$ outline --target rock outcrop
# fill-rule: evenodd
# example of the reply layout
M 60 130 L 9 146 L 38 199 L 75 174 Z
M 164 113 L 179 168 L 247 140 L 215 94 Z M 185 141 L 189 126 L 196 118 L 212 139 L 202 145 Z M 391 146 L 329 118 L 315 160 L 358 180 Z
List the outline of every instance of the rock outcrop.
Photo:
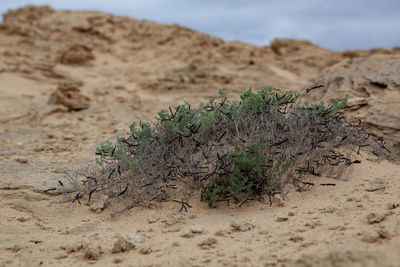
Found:
M 350 110 L 349 117 L 353 119 L 362 119 L 368 129 L 377 135 L 385 138 L 388 142 L 394 158 L 400 159 L 400 54 L 373 54 L 369 56 L 345 60 L 327 69 L 314 82 L 325 86 L 314 93 L 313 100 L 324 99 L 330 101 L 339 97 L 344 97 L 347 93 L 349 96 L 348 107 Z

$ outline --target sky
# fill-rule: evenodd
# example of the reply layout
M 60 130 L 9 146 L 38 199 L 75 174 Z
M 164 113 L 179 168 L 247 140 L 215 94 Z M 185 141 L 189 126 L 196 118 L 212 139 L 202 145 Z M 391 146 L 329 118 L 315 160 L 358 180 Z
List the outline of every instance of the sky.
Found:
M 9 9 L 14 9 L 29 4 L 41 5 L 46 4 L 50 5 L 55 9 L 86 10 L 95 10 L 168 24 L 177 24 L 220 37 L 226 41 L 237 40 L 263 46 L 269 44 L 273 38 L 286 38 L 307 39 L 318 45 L 334 50 L 357 49 L 355 48 L 368 49 L 376 47 L 391 48 L 395 46 L 400 46 L 400 0 L 238 0 L 96 0 L 0 0 L 0 14 L 4 13 Z

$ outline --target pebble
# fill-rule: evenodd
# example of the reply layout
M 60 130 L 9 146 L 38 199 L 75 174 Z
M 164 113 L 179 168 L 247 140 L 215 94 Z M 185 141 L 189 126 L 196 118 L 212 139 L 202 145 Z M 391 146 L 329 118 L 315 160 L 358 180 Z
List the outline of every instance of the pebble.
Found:
M 362 239 L 360 239 L 364 242 L 369 243 L 373 243 L 379 240 L 380 239 L 380 235 L 376 232 L 374 231 L 370 231 L 372 232 L 364 232 L 362 235 Z
M 238 223 L 232 222 L 230 226 L 231 226 L 234 231 L 238 231 L 242 232 L 249 231 L 253 226 L 249 223 L 244 223 L 240 224 Z
M 398 203 L 388 203 L 387 207 L 389 210 L 394 209 L 395 209 L 400 206 L 400 204 Z
M 288 221 L 289 218 L 285 216 L 279 216 L 278 218 L 277 216 L 276 222 L 283 222 Z
M 122 83 L 115 83 L 111 85 L 114 89 L 121 90 L 126 90 L 126 86 Z
M 146 242 L 144 241 L 148 238 L 146 237 L 141 234 L 128 234 L 127 236 L 127 240 L 132 243 L 136 245 L 136 244 Z
M 97 247 L 88 247 L 85 251 L 84 257 L 89 260 L 93 261 L 97 261 L 101 256 L 103 253 L 103 251 L 101 247 L 99 246 Z
M 369 224 L 373 224 L 382 222 L 389 214 L 388 213 L 378 214 L 372 212 L 367 215 L 367 219 L 369 223 Z
M 211 238 L 208 238 L 200 243 L 199 242 L 199 246 L 203 249 L 207 249 L 212 248 L 217 244 L 217 239 L 215 238 L 209 237 Z
M 299 236 L 295 235 L 297 236 L 292 236 L 288 239 L 291 241 L 296 243 L 299 242 L 303 241 L 305 239 L 301 236 Z
M 105 195 L 102 195 L 97 201 L 93 202 L 90 206 L 90 210 L 95 213 L 97 214 L 102 212 L 107 206 L 108 204 L 109 196 Z
M 157 213 L 153 213 L 149 215 L 147 219 L 149 224 L 159 221 L 160 217 L 161 216 Z
M 322 225 L 322 224 L 321 220 L 317 220 L 309 223 L 306 223 L 305 226 L 310 228 L 313 229 L 317 227 Z
M 63 138 L 64 141 L 69 141 L 73 140 L 74 136 L 72 135 L 64 135 Z
M 128 131 L 129 127 L 126 125 L 122 123 L 120 123 L 114 127 L 114 132 L 117 132 Z
M 125 252 L 130 250 L 136 247 L 136 244 L 129 241 L 127 238 L 119 237 L 117 241 L 115 242 L 111 252 L 114 254 L 117 253 Z
M 19 163 L 24 164 L 28 163 L 28 159 L 24 158 L 18 158 L 14 160 Z
M 29 220 L 31 219 L 28 217 L 19 217 L 16 219 L 20 222 L 25 222 Z
M 148 246 L 144 247 L 140 249 L 140 253 L 144 255 L 150 254 L 152 251 L 151 247 L 146 247 Z
M 225 236 L 225 234 L 223 230 L 219 230 L 215 232 L 215 235 L 218 236 Z
M 180 236 L 180 237 L 185 238 L 190 238 L 194 237 L 194 234 L 190 232 L 184 232 L 186 233 L 182 233 Z
M 379 190 L 381 190 L 385 189 L 385 185 L 389 183 L 388 182 L 381 178 L 377 177 L 371 180 L 370 179 L 370 184 L 366 189 L 366 191 L 371 192 Z
M 198 233 L 198 234 L 203 232 L 203 230 L 201 227 L 197 226 L 194 226 L 191 228 L 191 232 L 194 233 Z
M 120 258 L 115 258 L 113 261 L 113 263 L 118 264 L 118 263 L 122 263 L 122 259 Z

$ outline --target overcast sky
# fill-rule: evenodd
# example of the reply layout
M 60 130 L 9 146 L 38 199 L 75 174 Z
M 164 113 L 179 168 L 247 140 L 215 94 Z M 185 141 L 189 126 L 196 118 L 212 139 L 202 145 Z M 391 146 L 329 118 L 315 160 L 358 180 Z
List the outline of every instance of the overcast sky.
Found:
M 96 10 L 169 24 L 175 23 L 220 37 L 226 40 L 239 40 L 259 45 L 268 45 L 273 38 L 282 37 L 288 37 L 309 40 L 317 44 L 330 49 L 338 50 L 358 48 L 367 49 L 375 47 L 389 48 L 400 45 L 400 0 L 274 0 L 179 0 L 59 0 L 0 0 L 0 10 L 2 14 L 9 9 L 14 9 L 29 4 L 48 4 L 57 9 L 86 10 Z

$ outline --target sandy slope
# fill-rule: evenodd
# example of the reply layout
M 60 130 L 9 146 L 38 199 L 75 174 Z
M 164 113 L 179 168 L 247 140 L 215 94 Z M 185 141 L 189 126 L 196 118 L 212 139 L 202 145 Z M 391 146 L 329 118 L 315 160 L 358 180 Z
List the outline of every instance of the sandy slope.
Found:
M 175 25 L 168 26 L 95 12 L 54 11 L 47 7 L 28 7 L 7 14 L 0 30 L 0 265 L 22 266 L 49 265 L 65 266 L 94 264 L 105 265 L 116 263 L 122 266 L 152 265 L 169 266 L 213 265 L 240 266 L 286 265 L 291 266 L 397 266 L 400 259 L 399 218 L 400 166 L 393 162 L 368 160 L 366 154 L 345 181 L 309 178 L 318 184 L 306 193 L 291 192 L 285 200 L 275 199 L 271 208 L 267 203 L 252 202 L 240 208 L 222 205 L 217 209 L 210 209 L 193 199 L 188 212 L 179 212 L 179 205 L 165 204 L 153 209 L 136 209 L 116 220 L 110 219 L 109 209 L 97 215 L 88 206 L 61 202 L 62 196 L 43 194 L 43 190 L 53 187 L 66 169 L 83 167 L 94 160 L 93 150 L 99 143 L 118 134 L 123 135 L 131 122 L 139 119 L 149 120 L 161 109 L 184 101 L 199 104 L 217 95 L 217 88 L 230 88 L 232 99 L 248 88 L 271 86 L 303 90 L 319 76 L 329 87 L 336 84 L 335 68 L 341 70 L 340 74 L 345 83 L 332 87 L 339 94 L 353 91 L 351 115 L 370 118 L 368 126 L 395 143 L 400 129 L 394 109 L 380 114 L 375 107 L 386 103 L 375 103 L 381 89 L 393 97 L 385 97 L 383 101 L 391 101 L 399 96 L 396 67 L 366 81 L 357 77 L 365 77 L 353 66 L 368 61 L 371 55 L 379 55 L 375 66 L 398 66 L 399 49 L 387 50 L 332 52 L 316 46 L 306 41 L 276 40 L 268 47 L 259 47 L 237 42 L 228 42 Z M 89 107 L 79 111 L 69 110 L 63 105 L 49 105 L 48 100 L 60 82 L 75 82 L 80 90 L 77 100 L 89 97 Z M 128 252 L 112 253 L 113 248 L 119 237 L 127 238 L 128 234 L 137 246 Z M 383 189 L 371 192 L 366 190 L 376 176 L 387 181 Z M 324 182 L 335 183 L 332 187 L 318 186 Z M 361 86 L 352 88 L 352 79 Z M 390 114 L 390 125 L 386 121 L 385 114 Z M 319 96 L 330 97 L 329 91 Z

